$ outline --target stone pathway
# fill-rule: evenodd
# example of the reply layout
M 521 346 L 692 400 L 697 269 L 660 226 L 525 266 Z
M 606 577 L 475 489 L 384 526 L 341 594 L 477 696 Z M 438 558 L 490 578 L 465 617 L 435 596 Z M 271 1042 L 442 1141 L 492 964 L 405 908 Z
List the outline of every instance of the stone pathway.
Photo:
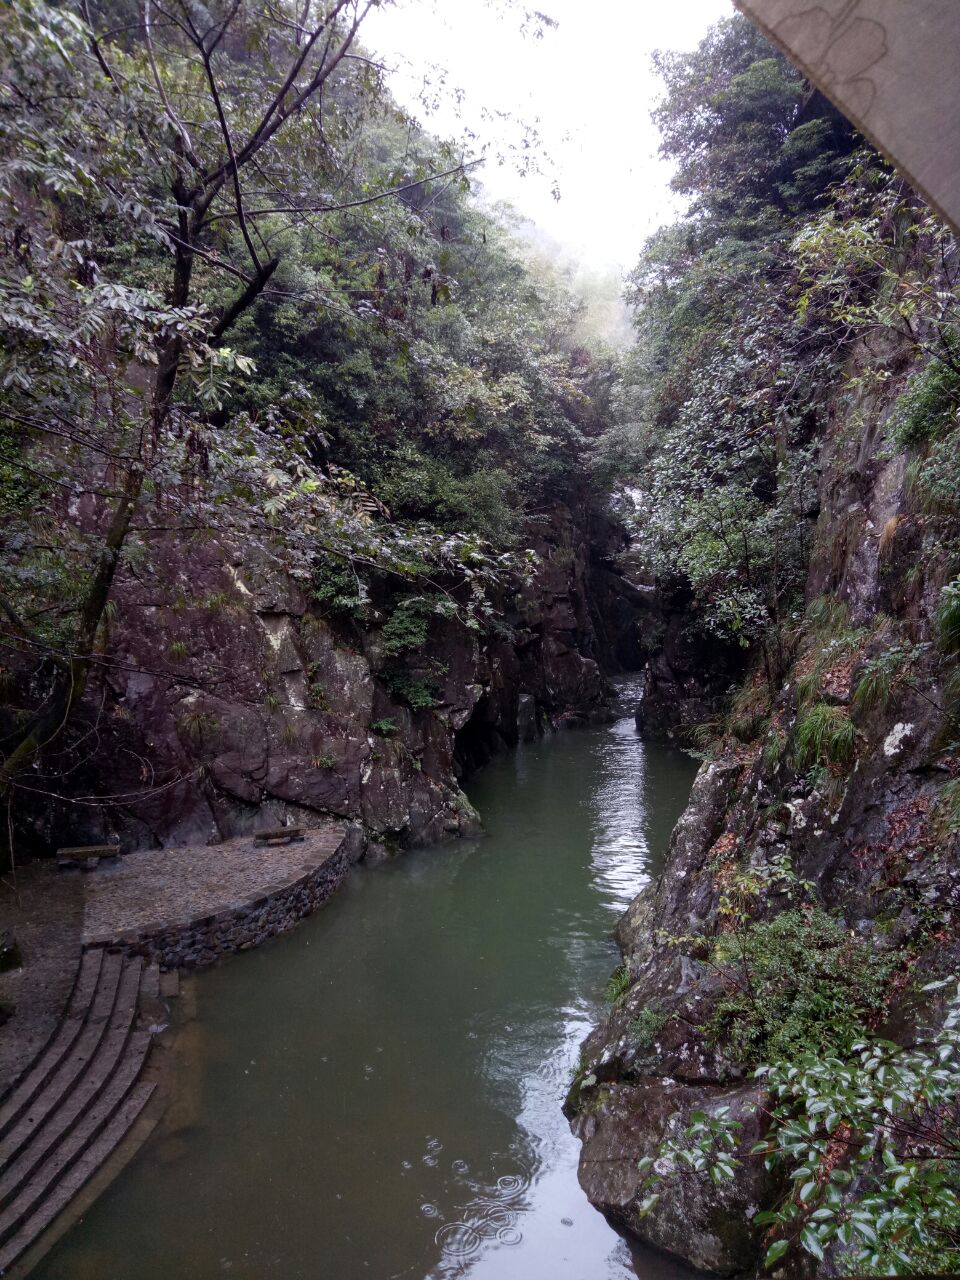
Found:
M 187 846 L 135 852 L 110 863 L 104 863 L 83 878 L 85 899 L 83 941 L 87 945 L 177 928 L 220 913 L 249 906 L 267 894 L 294 883 L 321 858 L 332 855 L 344 839 L 345 824 L 333 822 L 304 831 L 304 840 L 276 846 L 255 845 L 253 837 L 243 837 L 208 846 Z
M 71 992 L 79 965 L 83 924 L 83 890 L 79 873 L 58 875 L 49 864 L 31 864 L 17 873 L 18 898 L 6 882 L 0 888 L 0 930 L 14 934 L 21 953 L 24 967 L 0 975 L 0 1000 L 14 1006 L 13 1016 L 0 1027 L 0 1100 L 49 1040 L 58 1025 Z

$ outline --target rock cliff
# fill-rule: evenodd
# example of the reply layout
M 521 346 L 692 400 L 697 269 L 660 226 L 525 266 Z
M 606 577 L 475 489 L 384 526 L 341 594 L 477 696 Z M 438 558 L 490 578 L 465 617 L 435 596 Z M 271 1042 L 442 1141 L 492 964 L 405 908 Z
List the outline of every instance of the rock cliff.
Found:
M 539 556 L 534 573 L 503 591 L 493 628 L 481 634 L 454 617 L 428 616 L 423 642 L 399 652 L 384 640 L 388 607 L 377 600 L 363 625 L 345 622 L 284 572 L 282 550 L 215 539 L 162 547 L 147 569 L 131 568 L 115 591 L 115 605 L 94 678 L 66 748 L 57 745 L 62 794 L 111 797 L 107 806 L 59 803 L 37 786 L 35 807 L 20 806 L 25 838 L 38 850 L 119 835 L 130 847 L 213 841 L 281 823 L 308 824 L 322 814 L 356 821 L 374 846 L 394 846 L 475 832 L 480 825 L 457 780 L 499 750 L 557 727 L 604 717 L 609 694 L 600 663 L 617 665 L 608 622 L 598 630 L 603 592 L 592 588 L 595 573 L 616 580 L 611 558 L 620 534 L 581 501 L 540 512 L 525 541 Z
M 621 997 L 586 1042 L 566 1109 L 581 1143 L 580 1180 L 591 1201 L 626 1229 L 702 1268 L 725 1275 L 754 1272 L 769 1241 L 751 1219 L 781 1201 L 784 1185 L 748 1150 L 765 1128 L 751 1105 L 766 1100 L 750 1070 L 784 1043 L 801 994 L 780 1010 L 750 1010 L 750 972 L 736 957 L 771 921 L 797 931 L 801 970 L 837 920 L 840 971 L 780 976 L 781 990 L 807 976 L 817 999 L 858 1006 L 867 1031 L 910 1045 L 937 1023 L 939 993 L 924 993 L 924 984 L 960 968 L 956 923 L 960 902 L 960 840 L 945 815 L 944 788 L 960 769 L 947 731 L 956 712 L 956 663 L 937 641 L 934 614 L 950 565 L 909 480 L 910 455 L 896 445 L 890 413 L 908 372 L 891 348 L 886 383 L 862 383 L 838 402 L 821 457 L 820 510 L 812 540 L 807 613 L 786 678 L 771 698 L 759 673 L 738 696 L 739 720 L 698 773 L 689 806 L 673 833 L 664 873 L 633 902 L 617 928 L 625 969 Z M 682 1171 L 661 1157 L 665 1140 L 678 1139 L 698 1111 L 715 1117 L 724 1106 L 741 1122 L 738 1176 L 718 1186 L 705 1171 Z M 674 663 L 668 638 L 650 676 L 655 723 Z M 848 1012 L 839 1008 L 796 1029 L 819 1049 Z M 659 1202 L 646 1214 L 640 1207 L 650 1188 L 637 1167 L 648 1156 L 665 1177 Z M 836 1263 L 793 1251 L 790 1274 L 834 1274 Z M 771 943 L 763 963 L 779 962 Z

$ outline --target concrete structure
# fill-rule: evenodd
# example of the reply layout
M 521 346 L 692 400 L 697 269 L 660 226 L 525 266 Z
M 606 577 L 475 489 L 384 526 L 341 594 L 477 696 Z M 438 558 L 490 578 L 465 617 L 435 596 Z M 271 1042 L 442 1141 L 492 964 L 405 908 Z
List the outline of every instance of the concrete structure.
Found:
M 960 232 L 960 95 L 957 91 L 957 69 L 960 62 L 960 4 L 955 0 L 807 0 L 735 0 L 739 8 L 817 85 L 953 227 Z

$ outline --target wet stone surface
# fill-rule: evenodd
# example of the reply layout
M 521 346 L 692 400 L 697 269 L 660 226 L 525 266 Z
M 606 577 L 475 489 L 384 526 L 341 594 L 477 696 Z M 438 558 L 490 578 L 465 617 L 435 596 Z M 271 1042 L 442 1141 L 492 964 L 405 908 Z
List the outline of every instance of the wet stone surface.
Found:
M 279 845 L 262 845 L 247 837 L 208 846 L 186 846 L 134 853 L 85 877 L 83 945 L 118 945 L 160 962 L 165 968 L 202 966 L 213 962 L 219 955 L 247 948 L 286 929 L 321 904 L 337 887 L 351 864 L 354 842 L 347 840 L 347 824 L 333 822 L 304 831 L 303 839 Z

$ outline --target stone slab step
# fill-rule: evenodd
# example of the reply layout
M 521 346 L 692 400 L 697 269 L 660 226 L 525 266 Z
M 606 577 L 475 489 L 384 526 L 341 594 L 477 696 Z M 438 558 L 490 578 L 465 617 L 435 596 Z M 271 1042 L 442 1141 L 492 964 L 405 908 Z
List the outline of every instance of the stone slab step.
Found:
M 102 963 L 99 982 L 82 1031 L 64 1060 L 44 1087 L 0 1141 L 0 1169 L 6 1168 L 15 1158 L 32 1136 L 67 1099 L 83 1075 L 90 1069 L 96 1058 L 105 1035 L 111 1026 L 125 1025 L 124 1040 L 132 1023 L 137 1005 L 141 963 L 139 959 L 125 964 L 122 956 L 107 954 Z
M 57 1183 L 54 1189 L 0 1248 L 0 1275 L 5 1274 L 16 1261 L 24 1254 L 103 1164 L 122 1140 L 136 1121 L 156 1087 L 153 1083 L 143 1082 L 134 1086 L 109 1122 L 81 1156 Z
M 13 1201 L 0 1212 L 0 1245 L 13 1236 L 28 1218 L 35 1214 L 49 1196 L 56 1191 L 67 1173 L 97 1142 L 102 1132 L 111 1122 L 138 1080 L 143 1060 L 133 1055 L 125 1058 L 95 1102 L 35 1172 Z
M 140 989 L 141 996 L 147 999 L 159 999 L 161 994 L 161 979 L 159 963 L 151 963 L 144 968 L 141 980 Z
M 47 1045 L 17 1083 L 0 1108 L 0 1137 L 4 1134 L 41 1090 L 74 1044 L 82 1029 L 99 980 L 104 953 L 100 948 L 84 952 L 74 987 L 63 1019 Z
M 10 1133 L 11 1142 L 15 1137 L 20 1143 L 15 1154 L 0 1165 L 0 1210 L 14 1198 L 43 1161 L 81 1119 L 103 1090 L 123 1058 L 137 1058 L 141 1067 L 149 1049 L 151 1038 L 149 1031 L 131 1033 L 131 1014 L 119 997 L 113 1019 L 90 1065 L 67 1095 L 38 1128 L 25 1117 Z

